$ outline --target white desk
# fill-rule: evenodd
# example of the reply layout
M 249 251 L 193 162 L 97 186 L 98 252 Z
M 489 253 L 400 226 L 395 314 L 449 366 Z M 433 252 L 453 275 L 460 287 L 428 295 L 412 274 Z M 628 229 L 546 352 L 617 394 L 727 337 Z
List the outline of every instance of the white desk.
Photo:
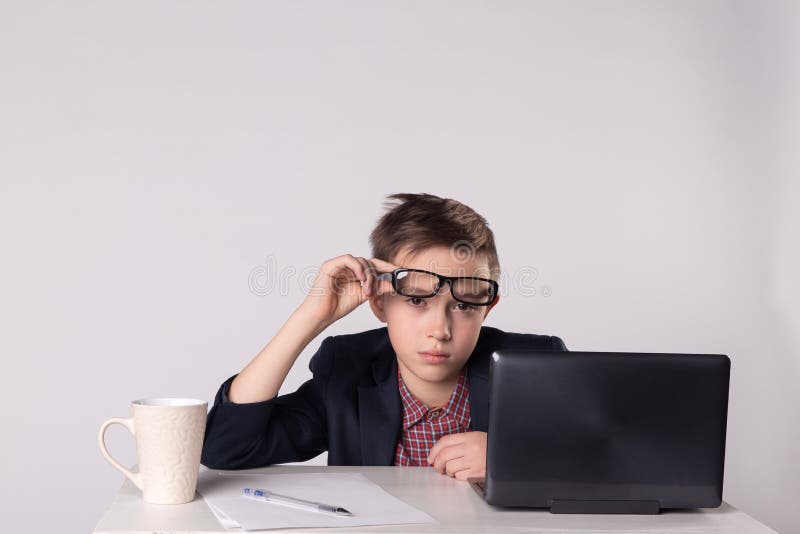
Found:
M 496 509 L 485 503 L 468 484 L 437 473 L 433 468 L 415 467 L 337 467 L 288 465 L 262 468 L 236 472 L 271 473 L 315 472 L 360 472 L 398 498 L 428 513 L 440 523 L 426 525 L 366 526 L 349 529 L 356 532 L 419 532 L 484 533 L 509 532 L 547 533 L 564 532 L 631 532 L 760 534 L 776 532 L 724 502 L 718 509 L 702 509 L 676 512 L 666 511 L 658 515 L 572 515 L 552 514 L 544 510 L 526 510 Z M 220 525 L 199 494 L 192 502 L 181 505 L 156 505 L 144 503 L 139 490 L 126 479 L 114 501 L 94 529 L 95 534 L 124 532 L 146 534 L 158 532 L 203 533 L 226 533 L 225 529 Z M 295 529 L 262 531 L 291 534 L 306 532 L 340 531 L 344 528 Z

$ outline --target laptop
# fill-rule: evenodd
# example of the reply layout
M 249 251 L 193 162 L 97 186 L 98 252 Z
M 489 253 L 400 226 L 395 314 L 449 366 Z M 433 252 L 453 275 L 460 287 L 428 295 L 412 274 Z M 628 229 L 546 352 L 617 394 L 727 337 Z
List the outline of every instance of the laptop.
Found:
M 694 354 L 584 352 L 544 352 L 527 350 L 495 350 L 490 365 L 489 413 L 486 479 L 469 479 L 470 484 L 491 506 L 545 508 L 554 513 L 597 513 L 658 514 L 662 509 L 715 508 L 721 504 L 722 496 L 730 364 L 728 355 Z

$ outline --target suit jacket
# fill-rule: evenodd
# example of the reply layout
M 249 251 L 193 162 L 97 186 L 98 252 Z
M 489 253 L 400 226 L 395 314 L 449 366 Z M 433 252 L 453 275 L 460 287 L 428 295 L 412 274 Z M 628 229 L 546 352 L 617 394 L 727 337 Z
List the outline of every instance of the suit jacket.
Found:
M 326 337 L 308 364 L 313 376 L 294 392 L 263 401 L 250 403 L 233 403 L 226 398 L 234 375 L 224 381 L 218 390 L 212 407 L 208 415 L 200 463 L 210 468 L 240 469 L 307 460 L 328 450 L 328 465 L 391 465 L 402 426 L 402 406 L 398 386 L 396 357 L 385 327 L 358 333 Z M 508 332 L 482 325 L 477 343 L 467 363 L 472 430 L 486 431 L 488 424 L 488 378 L 490 357 L 494 350 L 524 348 L 546 351 L 567 351 L 560 337 Z

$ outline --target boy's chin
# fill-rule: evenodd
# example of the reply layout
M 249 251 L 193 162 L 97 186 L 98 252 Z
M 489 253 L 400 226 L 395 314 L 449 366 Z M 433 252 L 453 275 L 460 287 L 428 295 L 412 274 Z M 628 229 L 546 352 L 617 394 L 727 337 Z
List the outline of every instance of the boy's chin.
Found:
M 427 364 L 423 362 L 418 362 L 413 365 L 409 366 L 414 375 L 421 379 L 432 383 L 445 382 L 450 380 L 460 374 L 461 367 L 453 368 L 452 362 L 450 365 L 440 364 Z

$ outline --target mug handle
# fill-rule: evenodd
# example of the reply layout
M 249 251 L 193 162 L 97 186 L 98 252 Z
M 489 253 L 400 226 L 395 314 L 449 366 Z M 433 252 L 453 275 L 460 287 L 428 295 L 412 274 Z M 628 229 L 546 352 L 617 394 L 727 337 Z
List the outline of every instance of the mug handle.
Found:
M 135 473 L 129 470 L 124 467 L 112 457 L 105 446 L 104 437 L 105 432 L 108 427 L 113 424 L 119 424 L 125 426 L 134 437 L 135 435 L 134 426 L 132 418 L 110 418 L 101 425 L 98 435 L 98 441 L 101 452 L 108 462 L 130 480 L 141 490 L 143 490 L 142 476 L 140 472 Z

